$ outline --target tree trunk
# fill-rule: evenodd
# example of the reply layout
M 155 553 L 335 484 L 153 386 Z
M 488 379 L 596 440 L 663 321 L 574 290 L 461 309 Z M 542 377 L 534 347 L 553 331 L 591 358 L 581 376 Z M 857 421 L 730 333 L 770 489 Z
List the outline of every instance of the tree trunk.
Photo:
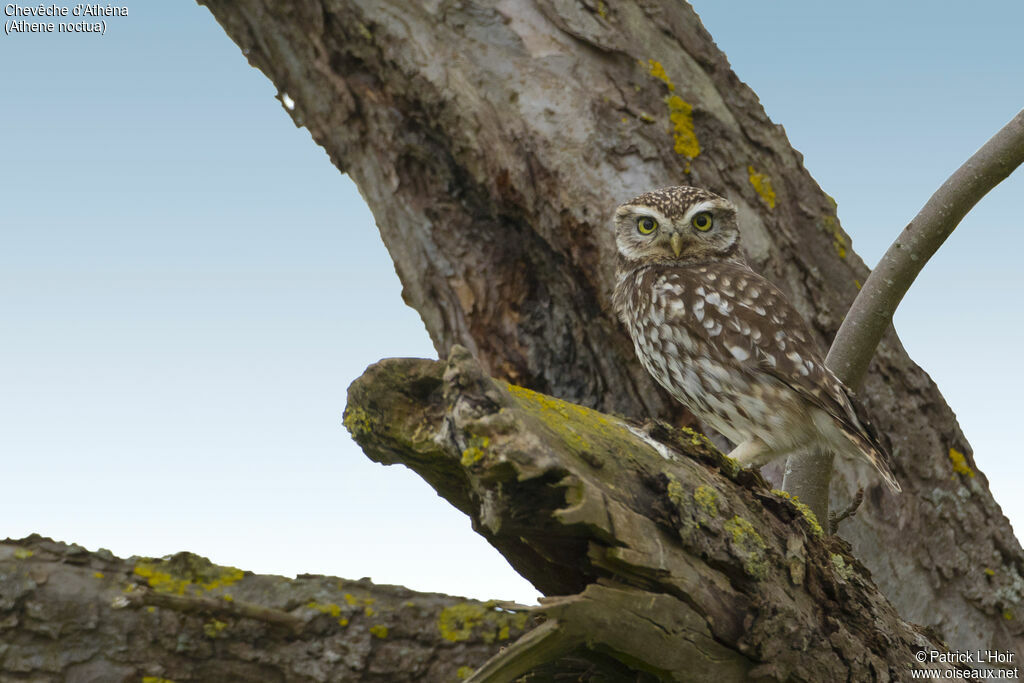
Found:
M 688 4 L 672 0 L 465 0 L 344 0 L 280 3 L 267 0 L 203 0 L 246 56 L 296 103 L 290 113 L 358 184 L 373 213 L 403 284 L 405 301 L 419 311 L 440 355 L 464 344 L 493 376 L 604 411 L 685 422 L 683 411 L 642 370 L 610 306 L 615 251 L 609 218 L 616 203 L 649 188 L 675 184 L 697 184 L 729 197 L 739 208 L 745 249 L 752 266 L 782 287 L 827 347 L 867 271 L 836 220 L 835 205 L 810 177 L 780 127 L 768 120 L 753 92 L 738 80 Z M 909 359 L 890 327 L 874 360 L 860 397 L 892 451 L 904 495 L 892 496 L 871 476 L 861 510 L 841 532 L 904 618 L 935 627 L 955 650 L 997 649 L 1024 657 L 1024 553 L 994 499 L 949 408 L 928 376 Z M 839 463 L 833 482 L 833 506 L 842 508 L 857 488 L 857 474 L 848 463 Z M 541 584 L 542 589 L 562 593 L 564 586 Z
M 488 378 L 464 348 L 455 347 L 448 362 L 408 359 L 386 360 L 372 367 L 350 387 L 345 424 L 372 460 L 408 465 L 471 518 L 475 529 L 501 550 L 517 570 L 546 593 L 565 596 L 542 603 L 543 624 L 492 659 L 471 681 L 511 681 L 531 672 L 539 680 L 591 680 L 567 676 L 596 669 L 609 681 L 856 681 L 905 679 L 920 653 L 946 652 L 936 636 L 902 620 L 840 538 L 825 534 L 810 510 L 768 487 L 760 475 L 738 467 L 692 430 L 677 431 L 656 423 L 643 426 Z
M 172 683 L 224 681 L 299 683 L 355 681 L 389 683 L 404 681 L 448 683 L 462 678 L 525 631 L 529 616 L 491 604 L 411 591 L 404 588 L 312 575 L 296 577 L 263 576 L 215 565 L 196 555 L 181 553 L 164 560 L 137 558 L 122 560 L 103 550 L 91 554 L 80 547 L 37 537 L 0 542 L 0 682 L 31 681 L 38 683 Z

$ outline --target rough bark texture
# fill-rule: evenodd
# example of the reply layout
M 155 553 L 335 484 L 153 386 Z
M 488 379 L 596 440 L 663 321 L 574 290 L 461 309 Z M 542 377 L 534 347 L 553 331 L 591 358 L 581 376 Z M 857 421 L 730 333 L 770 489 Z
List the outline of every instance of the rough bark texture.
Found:
M 419 311 L 440 355 L 462 343 L 497 377 L 601 410 L 679 420 L 682 412 L 643 372 L 610 308 L 614 247 L 608 220 L 615 203 L 646 189 L 672 184 L 697 184 L 727 196 L 739 206 L 746 252 L 753 267 L 783 287 L 827 347 L 867 271 L 836 219 L 835 205 L 810 177 L 781 129 L 766 117 L 754 93 L 738 80 L 688 4 L 674 0 L 425 0 L 305 0 L 288 4 L 261 0 L 202 0 L 252 63 L 296 102 L 291 114 L 355 181 L 368 201 L 404 286 L 404 300 Z M 910 360 L 890 328 L 873 362 L 860 396 L 892 450 L 905 494 L 893 497 L 868 473 L 866 503 L 840 531 L 905 618 L 936 627 L 953 647 L 1011 650 L 1024 659 L 1024 553 L 992 496 L 952 413 L 927 375 Z M 833 483 L 833 506 L 840 509 L 852 497 L 858 473 L 840 462 Z
M 547 620 L 477 671 L 472 681 L 509 681 L 531 672 L 541 680 L 597 668 L 609 680 L 692 681 L 839 681 L 900 680 L 907 678 L 919 652 L 945 649 L 936 637 L 902 620 L 840 538 L 824 534 L 811 514 L 768 486 L 758 474 L 739 469 L 696 432 L 651 423 L 646 427 L 489 378 L 463 347 L 455 347 L 448 362 L 408 359 L 387 360 L 372 366 L 350 389 L 345 424 L 372 460 L 408 465 L 471 518 L 475 529 L 503 552 L 521 574 L 547 593 L 565 596 L 544 602 L 538 610 Z
M 118 559 L 107 551 L 91 553 L 80 547 L 34 537 L 0 542 L 0 682 L 31 681 L 35 683 L 171 683 L 225 681 L 290 682 L 374 681 L 379 683 L 459 680 L 526 630 L 528 617 L 493 605 L 436 594 L 415 593 L 404 588 L 312 575 L 289 578 L 257 575 L 218 565 L 186 552 L 161 560 L 140 558 Z

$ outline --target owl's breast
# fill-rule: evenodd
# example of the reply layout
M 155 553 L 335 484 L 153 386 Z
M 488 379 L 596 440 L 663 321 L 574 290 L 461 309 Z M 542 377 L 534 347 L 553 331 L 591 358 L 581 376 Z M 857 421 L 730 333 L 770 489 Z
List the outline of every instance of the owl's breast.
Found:
M 726 341 L 730 322 L 728 304 L 724 299 L 692 283 L 664 275 L 653 279 L 649 273 L 639 272 L 619 299 L 624 306 L 620 312 L 632 339 L 638 358 L 654 379 L 702 421 L 736 443 L 769 430 L 782 430 L 789 421 L 787 416 L 800 407 L 793 403 L 791 394 L 780 382 L 761 373 L 752 372 L 742 347 Z

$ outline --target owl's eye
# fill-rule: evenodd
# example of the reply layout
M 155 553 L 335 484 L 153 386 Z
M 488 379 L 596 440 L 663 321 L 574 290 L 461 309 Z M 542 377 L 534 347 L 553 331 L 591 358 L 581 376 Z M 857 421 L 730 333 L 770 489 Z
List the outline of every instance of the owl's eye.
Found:
M 657 221 L 650 217 L 642 217 L 637 222 L 638 231 L 642 234 L 651 234 L 657 227 Z
M 708 212 L 699 212 L 691 220 L 693 227 L 702 232 L 710 230 L 713 225 L 712 215 Z

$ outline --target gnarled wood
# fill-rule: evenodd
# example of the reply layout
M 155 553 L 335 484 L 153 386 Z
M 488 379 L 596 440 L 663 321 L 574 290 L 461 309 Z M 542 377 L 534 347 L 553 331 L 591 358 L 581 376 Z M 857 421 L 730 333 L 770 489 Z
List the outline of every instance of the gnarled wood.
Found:
M 290 578 L 258 575 L 216 565 L 189 552 L 162 559 L 116 558 L 108 551 L 88 552 L 82 548 L 37 537 L 0 542 L 0 680 L 43 683 L 186 682 L 236 681 L 300 683 L 357 681 L 387 683 L 403 681 L 448 683 L 465 675 L 525 631 L 527 615 L 491 604 L 358 581 L 311 575 Z
M 466 350 L 456 346 L 447 362 L 410 359 L 387 360 L 372 366 L 350 388 L 345 423 L 371 460 L 408 465 L 473 519 L 474 528 L 503 552 L 510 562 L 542 591 L 564 595 L 544 601 L 538 611 L 547 621 L 487 663 L 471 681 L 511 681 L 528 672 L 581 672 L 581 661 L 602 671 L 633 670 L 633 680 L 720 681 L 777 680 L 812 681 L 905 679 L 919 651 L 946 651 L 935 637 L 901 619 L 842 540 L 825 534 L 809 512 L 768 487 L 759 475 L 739 469 L 700 435 L 656 425 L 643 426 L 488 378 Z
M 457 342 L 470 348 L 490 374 L 566 399 L 619 414 L 680 420 L 680 409 L 646 376 L 610 309 L 614 248 L 608 219 L 617 202 L 655 186 L 698 184 L 730 198 L 740 208 L 746 253 L 753 267 L 783 287 L 827 347 L 867 272 L 836 219 L 834 204 L 810 177 L 780 127 L 768 120 L 753 92 L 738 80 L 688 4 L 674 0 L 569 1 L 561 0 L 341 0 L 280 3 L 267 0 L 203 0 L 250 61 L 295 101 L 291 114 L 357 183 L 369 204 L 404 285 L 403 297 L 417 309 L 442 356 Z M 861 510 L 841 530 L 903 616 L 935 627 L 957 649 L 1006 649 L 1024 661 L 1024 554 L 990 492 L 952 413 L 927 375 L 909 359 L 890 327 L 859 395 L 893 453 L 904 495 L 891 497 L 874 478 L 840 462 L 833 481 L 834 508 L 844 508 L 861 482 L 869 484 Z

